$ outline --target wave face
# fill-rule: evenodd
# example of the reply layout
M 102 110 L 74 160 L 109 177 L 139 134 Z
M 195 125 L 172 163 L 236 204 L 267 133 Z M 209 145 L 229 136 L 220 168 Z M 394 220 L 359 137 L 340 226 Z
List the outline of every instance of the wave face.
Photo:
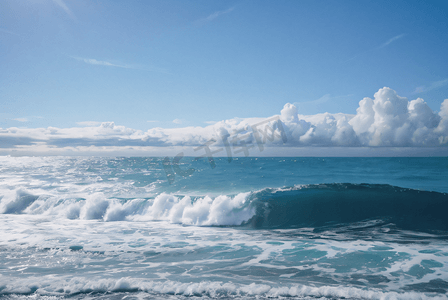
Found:
M 121 199 L 109 198 L 103 193 L 95 193 L 84 198 L 62 200 L 54 197 L 38 196 L 19 190 L 3 198 L 0 204 L 0 211 L 4 214 L 18 214 L 51 215 L 69 219 L 113 221 L 166 221 L 177 224 L 204 226 L 241 226 L 256 229 L 281 229 L 311 227 L 313 228 L 339 226 L 360 222 L 374 221 L 378 224 L 391 223 L 401 229 L 423 231 L 448 231 L 448 219 L 446 215 L 448 208 L 448 194 L 415 190 L 386 185 L 341 183 L 333 184 L 300 185 L 295 187 L 271 188 L 234 195 L 204 196 L 175 195 L 163 193 L 154 198 L 140 199 Z
M 281 228 L 318 227 L 352 223 L 370 220 L 379 220 L 392 223 L 403 229 L 422 230 L 448 230 L 448 219 L 445 215 L 448 211 L 448 194 L 407 189 L 388 185 L 368 184 L 356 184 L 345 183 L 341 184 L 327 184 L 305 185 L 293 188 L 271 189 L 266 189 L 251 195 L 256 207 L 256 215 L 244 224 L 257 228 Z
M 188 298 L 215 299 L 386 299 L 448 299 L 448 185 L 448 160 L 444 158 L 365 158 L 253 158 L 215 159 L 215 168 L 211 168 L 209 161 L 183 158 L 178 168 L 194 172 L 169 173 L 176 178 L 170 182 L 165 172 L 166 160 L 159 158 L 0 157 L 0 299 L 184 299 Z

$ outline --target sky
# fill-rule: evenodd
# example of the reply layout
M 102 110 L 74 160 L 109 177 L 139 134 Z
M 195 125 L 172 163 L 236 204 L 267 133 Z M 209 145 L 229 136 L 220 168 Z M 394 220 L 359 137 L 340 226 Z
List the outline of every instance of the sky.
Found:
M 448 1 L 348 1 L 251 1 L 247 0 L 209 1 L 165 1 L 1 0 L 0 5 L 0 155 L 18 154 L 77 154 L 126 153 L 137 147 L 177 147 L 202 145 L 213 139 L 227 150 L 223 134 L 256 145 L 252 125 L 275 116 L 282 116 L 268 124 L 288 141 L 263 141 L 270 145 L 298 147 L 379 147 L 410 148 L 443 147 L 438 153 L 447 154 L 448 128 L 448 66 Z M 161 154 L 160 149 L 150 154 Z

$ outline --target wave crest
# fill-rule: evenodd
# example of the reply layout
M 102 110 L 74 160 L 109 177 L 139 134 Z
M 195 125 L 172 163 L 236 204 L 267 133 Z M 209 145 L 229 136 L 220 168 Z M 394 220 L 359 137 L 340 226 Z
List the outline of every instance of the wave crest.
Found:
M 124 199 L 108 198 L 102 193 L 96 193 L 88 196 L 84 199 L 80 198 L 59 199 L 53 196 L 44 195 L 36 196 L 22 190 L 4 196 L 0 200 L 1 212 L 7 214 L 15 213 L 28 214 L 57 215 L 70 219 L 100 220 L 107 221 L 164 221 L 186 225 L 205 226 L 241 226 L 265 229 L 331 226 L 373 220 L 380 220 L 392 223 L 403 229 L 422 230 L 448 230 L 448 219 L 445 214 L 448 209 L 448 194 L 435 192 L 422 191 L 378 184 L 344 184 L 327 184 L 301 185 L 276 189 L 269 188 L 235 195 L 205 196 L 196 197 L 187 195 L 176 195 L 163 193 L 152 199 Z

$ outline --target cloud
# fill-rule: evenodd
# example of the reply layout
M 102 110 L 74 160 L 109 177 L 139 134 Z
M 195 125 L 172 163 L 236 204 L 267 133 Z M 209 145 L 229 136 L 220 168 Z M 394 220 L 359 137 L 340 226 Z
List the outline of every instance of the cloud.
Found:
M 326 108 L 327 110 L 327 104 L 329 101 L 333 101 L 336 99 L 349 97 L 354 95 L 332 96 L 330 94 L 326 94 L 321 97 L 315 100 L 309 101 L 294 102 L 293 104 L 297 107 L 299 111 L 305 111 L 312 112 L 325 111 Z
M 119 151 L 150 151 L 151 147 L 159 147 L 161 155 L 173 154 L 174 149 L 189 149 L 189 155 L 202 155 L 207 146 L 223 156 L 230 152 L 234 154 L 245 155 L 252 149 L 252 155 L 260 154 L 264 149 L 277 149 L 277 152 L 268 152 L 274 155 L 278 153 L 284 153 L 285 149 L 293 147 L 335 147 L 356 148 L 378 148 L 391 147 L 395 149 L 441 147 L 448 153 L 448 98 L 441 105 L 440 112 L 433 112 L 422 98 L 409 101 L 387 86 L 378 90 L 372 98 L 366 97 L 360 101 L 355 115 L 339 113 L 335 114 L 325 113 L 308 116 L 299 115 L 296 105 L 287 103 L 279 113 L 269 118 L 236 118 L 220 121 L 204 127 L 152 128 L 146 131 L 137 130 L 117 125 L 113 122 L 79 122 L 78 124 L 88 127 L 62 128 L 51 127 L 45 128 L 13 128 L 0 129 L 0 154 L 21 153 L 57 153 L 62 150 L 64 154 L 100 153 L 122 153 Z M 181 124 L 184 120 L 174 119 L 175 124 Z
M 223 15 L 227 14 L 231 12 L 235 9 L 235 7 L 231 7 L 231 8 L 221 11 L 217 11 L 213 13 L 208 16 L 197 21 L 195 22 L 199 24 L 203 24 L 209 22 L 210 22 Z
M 397 40 L 402 38 L 407 35 L 405 34 L 401 34 L 391 38 L 387 41 L 381 45 L 376 48 L 378 49 L 383 48 L 387 46 Z
M 400 39 L 407 35 L 405 34 L 401 34 L 391 38 L 387 41 L 380 45 L 376 47 L 362 52 L 344 61 L 344 63 L 352 60 L 366 53 L 383 48 Z
M 53 0 L 53 2 L 59 6 L 61 8 L 73 19 L 75 19 L 75 17 L 71 11 L 63 1 L 64 0 Z
M 5 33 L 14 35 L 18 36 L 18 34 L 12 31 L 6 29 L 0 28 L 0 32 L 4 32 Z
M 151 123 L 160 122 L 157 120 L 149 120 L 146 122 Z
M 297 106 L 312 106 L 324 104 L 328 102 L 329 100 L 342 97 L 343 96 L 335 97 L 331 97 L 331 95 L 330 94 L 326 94 L 321 97 L 315 100 L 307 101 L 295 102 L 294 105 Z
M 138 65 L 122 64 L 105 61 L 89 58 L 85 58 L 74 56 L 69 56 L 72 58 L 85 63 L 92 65 L 100 66 L 113 67 L 128 69 L 132 69 L 141 70 L 160 73 L 168 74 L 172 74 L 166 69 L 152 66 L 148 67 L 143 67 Z
M 16 118 L 11 120 L 14 120 L 20 122 L 29 122 L 29 119 L 24 117 L 25 118 Z
M 416 88 L 413 94 L 416 94 L 430 91 L 436 89 L 440 88 L 448 84 L 448 78 L 446 79 L 445 79 L 431 83 L 429 87 L 421 86 Z
M 135 68 L 131 66 L 124 64 L 115 64 L 105 61 L 101 61 L 94 59 L 85 58 L 77 57 L 71 57 L 73 58 L 84 62 L 88 64 L 95 65 L 111 67 L 116 67 L 130 69 Z
M 82 126 L 86 126 L 90 127 L 93 126 L 97 126 L 101 124 L 100 122 L 94 121 L 82 121 L 81 122 L 77 122 L 75 123 Z
M 12 119 L 12 120 L 20 122 L 31 122 L 36 119 L 43 119 L 43 117 L 39 116 L 26 116 L 28 117 L 24 117 L 16 118 Z
M 172 122 L 175 124 L 180 124 L 184 123 L 184 120 L 180 119 L 174 119 Z
M 294 105 L 299 106 L 299 105 L 308 104 L 312 105 L 323 104 L 327 102 L 332 98 L 330 94 L 326 94 L 324 95 L 318 99 L 310 101 L 299 102 L 295 102 Z
M 448 131 L 444 128 L 442 128 L 446 118 L 443 114 L 443 107 L 448 103 L 448 99 L 442 103 L 442 111 L 438 114 L 432 111 L 423 99 L 419 98 L 409 102 L 406 98 L 398 96 L 395 91 L 389 88 L 382 88 L 374 95 L 374 99 L 366 98 L 360 101 L 360 106 L 357 111 L 357 115 L 349 122 L 352 126 L 362 144 L 370 146 L 437 146 L 446 145 L 444 138 L 448 135 Z
M 222 15 L 232 12 L 234 9 L 234 7 L 232 7 L 228 9 L 223 11 L 218 11 L 210 15 L 205 19 L 208 21 L 209 21 L 213 20 Z

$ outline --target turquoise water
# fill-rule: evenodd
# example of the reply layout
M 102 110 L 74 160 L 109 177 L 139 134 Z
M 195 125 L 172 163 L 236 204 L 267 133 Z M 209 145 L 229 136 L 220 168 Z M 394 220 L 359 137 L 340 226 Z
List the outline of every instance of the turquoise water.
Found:
M 192 297 L 220 299 L 238 298 L 255 299 L 290 297 L 300 299 L 447 299 L 448 281 L 448 158 L 234 158 L 231 162 L 226 158 L 215 158 L 213 162 L 184 157 L 178 163 L 172 158 L 145 158 L 0 157 L 0 297 L 8 299 L 175 299 Z

